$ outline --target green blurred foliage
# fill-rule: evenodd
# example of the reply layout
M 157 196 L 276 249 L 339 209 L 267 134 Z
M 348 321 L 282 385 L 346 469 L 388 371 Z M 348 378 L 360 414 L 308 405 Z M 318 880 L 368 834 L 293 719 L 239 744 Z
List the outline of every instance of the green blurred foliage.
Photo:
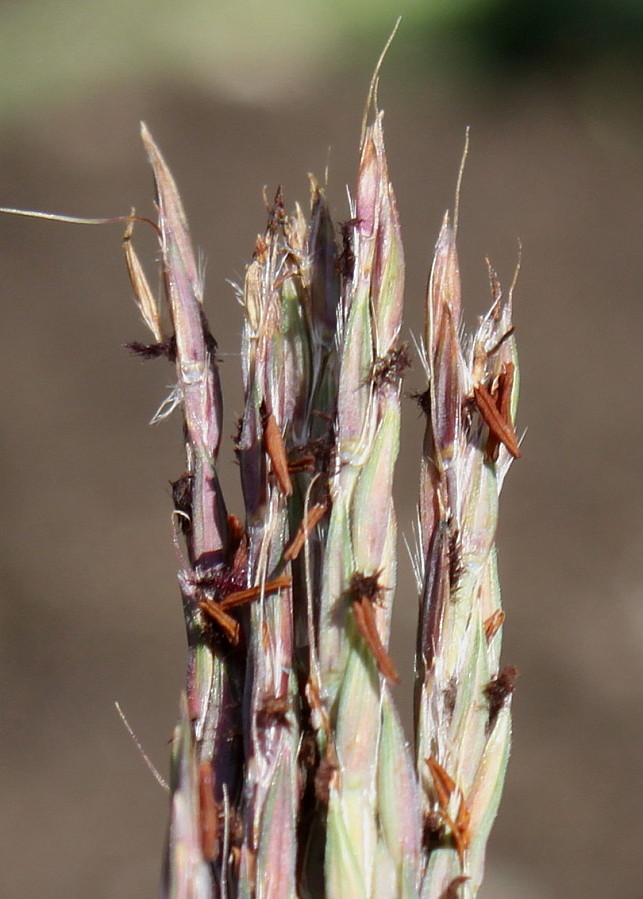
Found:
M 439 0 L 436 4 L 428 4 L 423 31 L 416 42 L 420 47 L 423 37 L 428 50 L 437 38 L 433 25 L 436 21 L 442 35 L 461 51 L 460 55 L 472 65 L 493 74 L 510 75 L 527 74 L 533 70 L 562 72 L 582 69 L 619 57 L 638 69 L 641 65 L 643 45 L 643 3 L 639 0 L 515 0 L 460 0 L 455 3 Z M 433 14 L 427 14 L 431 6 Z
M 395 46 L 395 69 L 429 70 L 434 75 L 458 80 L 484 77 L 518 79 L 533 72 L 567 77 L 616 71 L 639 78 L 643 56 L 643 0 L 356 0 L 184 0 L 180 3 L 164 0 L 11 0 L 0 5 L 0 119 L 5 125 L 12 120 L 24 121 L 45 105 L 67 102 L 111 83 L 127 81 L 186 82 L 203 90 L 226 94 L 243 102 L 287 101 L 310 92 L 319 78 L 337 69 L 370 67 L 400 14 L 403 20 Z

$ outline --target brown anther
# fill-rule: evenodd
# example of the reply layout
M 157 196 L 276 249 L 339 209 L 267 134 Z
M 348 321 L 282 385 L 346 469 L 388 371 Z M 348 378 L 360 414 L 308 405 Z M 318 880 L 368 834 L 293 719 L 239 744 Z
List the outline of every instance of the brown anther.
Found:
M 471 842 L 470 823 L 470 811 L 461 789 L 436 759 L 430 757 L 425 760 L 430 770 L 441 815 L 451 831 L 456 850 L 461 864 L 464 865 L 464 855 Z M 457 816 L 453 818 L 449 809 L 451 798 L 455 793 L 459 798 Z
M 507 423 L 511 423 L 511 394 L 513 385 L 514 373 L 515 367 L 513 363 L 507 363 L 504 370 L 498 377 L 496 391 L 492 394 L 500 417 Z M 497 461 L 500 442 L 499 439 L 490 429 L 485 450 L 485 454 L 488 460 L 493 461 Z
M 316 526 L 326 513 L 327 507 L 327 503 L 317 503 L 309 509 L 306 517 L 301 523 L 295 535 L 287 547 L 284 552 L 284 560 L 291 561 L 297 558 L 306 541 Z
M 224 611 L 217 602 L 207 599 L 201 601 L 198 605 L 201 611 L 205 614 L 214 622 L 227 638 L 230 644 L 234 647 L 239 646 L 240 634 L 240 626 L 238 622 Z
M 487 426 L 490 432 L 499 442 L 503 443 L 511 455 L 517 459 L 522 456 L 518 443 L 513 425 L 502 417 L 496 405 L 496 400 L 481 382 L 474 390 L 474 401 L 482 419 Z
M 229 559 L 236 560 L 246 536 L 244 527 L 240 519 L 232 513 L 227 515 L 227 532 L 228 536 L 227 543 L 227 554 Z
M 374 606 L 382 601 L 382 594 L 385 588 L 379 582 L 379 571 L 372 575 L 365 575 L 359 571 L 352 575 L 350 584 L 344 595 L 350 600 L 356 626 L 358 630 L 374 657 L 381 674 L 391 683 L 399 683 L 400 679 L 393 662 L 382 644 L 375 617 Z
M 515 368 L 514 363 L 509 362 L 504 366 L 504 370 L 498 378 L 498 391 L 497 404 L 498 410 L 501 416 L 505 421 L 509 422 L 511 413 L 511 396 L 513 387 Z
M 262 585 L 256 585 L 243 590 L 239 590 L 229 594 L 220 601 L 219 607 L 224 610 L 238 606 L 257 599 L 263 595 L 266 596 L 277 592 L 280 590 L 291 586 L 293 580 L 288 576 L 280 576 Z
M 293 490 L 292 483 L 288 468 L 288 461 L 281 431 L 277 424 L 273 414 L 263 409 L 262 413 L 265 450 L 269 457 L 273 473 L 281 491 L 286 497 L 291 497 Z
M 216 861 L 219 854 L 219 810 L 214 797 L 214 779 L 211 761 L 202 761 L 199 766 L 199 818 L 202 853 L 206 861 Z
M 391 683 L 396 684 L 400 682 L 399 676 L 392 660 L 383 645 L 377 626 L 372 602 L 366 596 L 352 600 L 351 605 L 355 622 L 358 630 L 372 654 L 377 664 L 380 674 Z
M 503 610 L 497 609 L 493 614 L 486 619 L 483 626 L 485 634 L 486 642 L 490 643 L 504 622 L 505 618 L 505 614 Z
M 455 782 L 437 760 L 432 757 L 425 759 L 432 776 L 439 806 L 443 813 L 448 813 L 448 809 L 451 796 L 456 788 Z
M 519 674 L 518 669 L 514 666 L 505 666 L 499 671 L 498 675 L 489 682 L 483 690 L 484 694 L 488 701 L 489 709 L 489 719 L 488 724 L 489 730 L 492 730 L 499 714 L 505 704 L 507 699 L 515 691 L 515 682 Z

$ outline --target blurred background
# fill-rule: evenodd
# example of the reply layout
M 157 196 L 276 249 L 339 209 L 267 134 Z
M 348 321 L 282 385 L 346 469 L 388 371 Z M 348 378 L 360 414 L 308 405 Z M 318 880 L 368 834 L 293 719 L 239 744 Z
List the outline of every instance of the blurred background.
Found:
M 508 285 L 523 244 L 523 268 L 516 292 L 515 317 L 523 369 L 519 424 L 528 428 L 523 458 L 509 473 L 503 497 L 499 547 L 506 621 L 504 660 L 522 671 L 514 701 L 514 745 L 503 804 L 493 832 L 482 899 L 639 898 L 643 737 L 642 386 L 643 198 L 643 4 L 640 0 L 343 0 L 184 0 L 180 4 L 163 0 L 2 0 L 0 15 L 0 204 L 89 216 L 153 212 L 152 181 L 139 140 L 139 120 L 146 120 L 177 177 L 196 243 L 207 261 L 206 310 L 221 350 L 228 434 L 240 405 L 238 349 L 242 315 L 227 279 L 240 282 L 265 216 L 260 192 L 283 183 L 287 204 L 308 200 L 307 172 L 328 173 L 335 218 L 348 218 L 344 186 L 354 184 L 362 109 L 374 63 L 399 13 L 404 19 L 384 66 L 380 86 L 391 175 L 397 193 L 407 253 L 407 331 L 420 329 L 425 282 L 443 211 L 452 201 L 466 127 L 471 126 L 471 148 L 464 178 L 459 237 L 465 302 L 471 322 L 489 303 L 485 255 Z M 113 709 L 118 699 L 147 752 L 164 773 L 184 675 L 185 644 L 171 536 L 169 480 L 184 471 L 178 418 L 150 429 L 147 422 L 166 394 L 172 371 L 161 363 L 143 364 L 122 349 L 126 340 L 145 339 L 121 258 L 119 227 L 88 228 L 0 216 L 2 407 L 2 789 L 0 893 L 11 899 L 156 896 L 168 800 L 147 770 Z M 416 601 L 408 560 L 402 550 L 393 651 L 405 678 L 397 697 L 409 709 Z M 408 400 L 398 484 L 400 528 L 409 535 L 415 507 L 422 422 Z M 229 440 L 219 462 L 230 508 L 240 512 L 237 473 Z M 153 273 L 155 242 L 139 227 L 136 245 Z M 417 365 L 405 381 L 409 390 L 424 385 Z

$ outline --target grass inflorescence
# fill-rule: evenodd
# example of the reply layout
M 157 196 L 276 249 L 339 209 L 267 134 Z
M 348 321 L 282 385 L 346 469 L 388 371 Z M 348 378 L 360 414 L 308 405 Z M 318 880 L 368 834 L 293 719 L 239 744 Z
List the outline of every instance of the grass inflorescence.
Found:
M 404 289 L 404 256 L 396 202 L 387 170 L 382 115 L 374 104 L 362 134 L 357 181 L 348 221 L 335 226 L 321 186 L 311 177 L 310 213 L 287 211 L 280 189 L 269 206 L 266 227 L 256 241 L 243 286 L 242 374 L 245 402 L 235 438 L 245 507 L 241 520 L 228 512 L 217 471 L 223 409 L 215 341 L 204 313 L 202 284 L 177 186 L 148 130 L 142 136 L 155 175 L 163 278 L 163 298 L 151 292 L 134 249 L 130 223 L 125 244 L 131 284 L 154 342 L 129 345 L 142 358 L 165 357 L 176 369 L 176 387 L 161 414 L 181 409 L 187 464 L 172 486 L 180 585 L 188 637 L 187 685 L 172 745 L 170 811 L 162 894 L 169 897 L 317 897 L 361 899 L 475 897 L 482 878 L 486 841 L 499 801 L 509 749 L 511 696 L 517 671 L 499 665 L 502 623 L 495 548 L 498 496 L 510 462 L 521 454 L 514 427 L 518 390 L 518 364 L 512 320 L 512 292 L 505 298 L 491 270 L 492 306 L 471 338 L 463 336 L 455 225 L 447 214 L 438 239 L 426 299 L 426 326 L 419 346 L 428 386 L 416 395 L 426 423 L 420 461 L 418 578 L 420 594 L 416 665 L 414 746 L 407 744 L 390 690 L 400 679 L 387 650 L 397 571 L 393 474 L 399 446 L 402 380 L 412 358 L 408 344 L 400 340 Z

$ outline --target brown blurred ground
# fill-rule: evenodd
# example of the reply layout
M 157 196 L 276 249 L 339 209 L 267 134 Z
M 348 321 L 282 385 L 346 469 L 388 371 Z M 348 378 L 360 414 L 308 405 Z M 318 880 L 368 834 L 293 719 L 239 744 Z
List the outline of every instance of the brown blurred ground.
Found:
M 488 304 L 484 255 L 490 255 L 506 284 L 512 277 L 519 237 L 524 248 L 515 315 L 523 368 L 520 424 L 529 427 L 523 454 L 506 481 L 499 542 L 506 621 L 504 659 L 522 670 L 515 702 L 515 739 L 504 802 L 493 834 L 484 898 L 635 897 L 642 895 L 638 861 L 641 838 L 643 651 L 641 444 L 643 169 L 641 136 L 586 116 L 574 89 L 550 83 L 528 83 L 511 93 L 445 90 L 411 78 L 399 82 L 385 72 L 381 89 L 392 178 L 397 191 L 406 244 L 408 326 L 419 329 L 424 284 L 443 211 L 451 202 L 466 124 L 473 132 L 462 197 L 460 242 L 466 304 L 471 318 Z M 156 896 L 167 802 L 115 715 L 113 700 L 119 700 L 144 747 L 163 772 L 183 681 L 184 641 L 171 537 L 169 481 L 183 470 L 178 422 L 147 427 L 172 377 L 162 362 L 143 364 L 125 354 L 123 342 L 144 337 L 120 257 L 120 232 L 0 218 L 3 389 L 2 494 L 2 849 L 0 894 L 15 899 Z M 138 139 L 138 119 L 145 118 L 167 156 L 183 194 L 195 239 L 207 258 L 206 307 L 224 359 L 229 434 L 238 399 L 239 309 L 225 278 L 240 280 L 264 215 L 259 192 L 283 182 L 287 199 L 307 201 L 307 170 L 323 175 L 330 145 L 330 194 L 338 219 L 347 217 L 342 185 L 353 183 L 359 127 L 368 73 L 360 68 L 323 81 L 307 99 L 281 106 L 234 105 L 205 93 L 162 90 L 126 79 L 76 104 L 47 110 L 0 141 L 0 202 L 88 216 L 152 211 L 151 180 Z M 409 400 L 399 480 L 400 527 L 410 536 L 422 425 Z M 407 559 L 402 553 L 395 652 L 405 676 L 399 701 L 409 694 L 416 600 Z M 233 510 L 240 511 L 230 442 L 219 464 Z M 141 229 L 140 245 L 151 260 L 155 249 Z M 422 386 L 418 367 L 406 384 Z

